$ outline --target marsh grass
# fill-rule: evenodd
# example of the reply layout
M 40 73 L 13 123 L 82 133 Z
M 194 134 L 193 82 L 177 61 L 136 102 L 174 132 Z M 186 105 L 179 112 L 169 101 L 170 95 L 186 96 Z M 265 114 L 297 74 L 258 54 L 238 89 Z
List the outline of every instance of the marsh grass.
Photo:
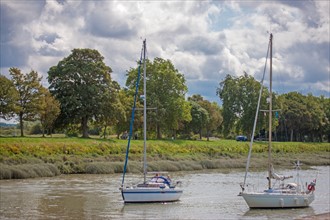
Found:
M 85 171 L 86 173 L 93 174 L 107 174 L 118 173 L 122 173 L 123 171 L 123 164 L 119 162 L 93 162 L 95 163 L 90 163 L 86 164 Z
M 2 164 L 0 167 L 0 179 L 23 179 L 27 178 L 44 177 L 49 177 L 56 176 L 60 174 L 60 172 L 56 166 L 52 164 L 34 164 L 10 165 Z
M 127 140 L 107 139 L 91 139 L 55 137 L 51 138 L 29 137 L 19 138 L 0 138 L 0 179 L 23 178 L 31 178 L 41 176 L 52 176 L 60 174 L 83 173 L 103 174 L 114 173 L 121 173 L 123 169 L 127 144 Z M 185 140 L 148 140 L 147 149 L 148 171 L 177 171 L 211 169 L 239 169 L 245 167 L 249 146 L 249 142 L 238 142 L 230 140 L 195 141 Z M 273 161 L 275 165 L 286 168 L 291 168 L 295 161 L 299 160 L 304 164 L 308 166 L 319 165 L 330 165 L 330 143 L 275 142 L 273 144 Z M 129 155 L 128 172 L 137 173 L 142 173 L 143 144 L 143 140 L 132 140 Z M 263 142 L 254 143 L 251 166 L 252 169 L 258 169 L 267 166 L 267 143 Z

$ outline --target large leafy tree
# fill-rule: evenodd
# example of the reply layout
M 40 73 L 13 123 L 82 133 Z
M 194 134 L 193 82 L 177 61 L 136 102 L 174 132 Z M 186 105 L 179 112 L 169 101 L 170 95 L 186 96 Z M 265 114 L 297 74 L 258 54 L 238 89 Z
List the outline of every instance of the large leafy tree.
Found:
M 100 113 L 97 118 L 98 124 L 101 124 L 103 127 L 103 136 L 105 139 L 107 128 L 109 126 L 118 124 L 121 119 L 126 117 L 125 116 L 125 107 L 121 101 L 120 102 L 121 97 L 119 96 L 120 88 L 119 84 L 117 82 L 113 81 L 112 80 L 112 85 L 110 89 L 111 90 L 106 91 L 106 94 L 104 94 L 104 99 L 102 100 L 102 104 Z
M 281 128 L 283 127 L 289 131 L 289 136 L 291 141 L 295 140 L 298 141 L 305 141 L 305 137 L 308 137 L 310 141 L 314 141 L 316 138 L 322 141 L 322 137 L 328 123 L 327 112 L 324 106 L 326 100 L 324 99 L 315 97 L 310 94 L 305 96 L 297 92 L 291 92 L 281 96 L 281 102 L 283 109 L 283 120 L 281 120 Z
M 59 101 L 61 105 L 61 113 L 59 117 L 61 124 L 81 124 L 82 136 L 86 138 L 89 137 L 88 130 L 88 122 L 94 119 L 102 113 L 103 100 L 105 100 L 112 86 L 110 73 L 112 72 L 111 68 L 105 65 L 104 58 L 97 50 L 89 49 L 73 49 L 71 54 L 62 60 L 55 66 L 51 67 L 48 73 L 48 80 L 50 84 L 49 90 Z
M 120 106 L 119 111 L 116 112 L 116 118 L 117 122 L 114 127 L 117 135 L 117 138 L 119 138 L 121 133 L 126 132 L 124 131 L 128 132 L 132 109 L 133 103 L 133 97 L 134 95 L 130 93 L 130 91 L 126 89 L 121 89 L 118 95 L 120 104 L 118 105 Z M 137 115 L 138 115 L 136 111 L 135 113 L 135 119 L 138 119 Z M 134 126 L 135 127 L 139 127 L 135 121 Z M 125 112 L 122 115 L 121 112 Z
M 209 114 L 206 109 L 203 108 L 199 103 L 188 98 L 189 102 L 190 100 L 191 110 L 191 114 L 192 120 L 188 123 L 186 127 L 190 130 L 192 130 L 195 134 L 197 133 L 199 134 L 199 138 L 202 139 L 202 131 L 206 126 L 206 125 L 210 119 Z
M 43 87 L 41 89 L 41 94 L 40 98 L 41 104 L 39 114 L 39 119 L 41 123 L 43 136 L 44 136 L 46 129 L 51 135 L 54 123 L 60 112 L 60 105 L 59 101 L 54 98 L 51 94 L 48 89 L 47 89 Z
M 302 124 L 308 114 L 308 110 L 307 107 L 304 102 L 304 98 L 303 95 L 297 92 L 291 92 L 289 93 L 284 95 L 285 99 L 284 98 L 282 113 L 285 119 L 285 123 L 288 130 L 289 131 L 290 141 L 293 141 L 296 136 L 295 140 L 298 140 L 298 134 L 302 128 Z
M 310 134 L 310 140 L 314 142 L 315 138 L 318 138 L 321 142 L 322 140 L 322 126 L 325 124 L 326 120 L 325 112 L 322 108 L 322 106 L 320 102 L 320 99 L 316 97 L 311 94 L 308 94 L 305 98 L 308 111 L 308 113 L 304 121 L 304 128 L 302 131 L 304 136 Z
M 19 117 L 21 136 L 25 136 L 23 131 L 24 125 L 23 126 L 24 121 L 33 121 L 37 119 L 37 116 L 41 106 L 40 95 L 41 84 L 40 84 L 42 77 L 39 77 L 37 72 L 32 70 L 29 74 L 23 74 L 20 69 L 16 68 L 10 68 L 9 71 L 12 78 L 13 83 L 18 93 L 19 97 L 17 103 L 18 108 L 17 113 Z
M 223 120 L 221 113 L 221 110 L 217 103 L 213 102 L 212 103 L 206 100 L 203 101 L 203 106 L 207 111 L 209 115 L 210 120 L 207 122 L 206 127 L 206 132 L 207 140 L 209 140 L 209 138 L 212 132 L 217 130 L 221 125 Z
M 0 74 L 0 117 L 6 120 L 8 120 L 14 117 L 14 116 L 17 111 L 17 105 L 18 97 L 19 99 L 18 93 L 12 81 L 4 76 Z
M 330 98 L 326 98 L 322 96 L 320 98 L 320 104 L 324 112 L 324 117 L 323 122 L 321 128 L 321 134 L 326 136 L 327 141 L 330 143 Z
M 223 81 L 219 84 L 219 88 L 217 90 L 217 94 L 220 98 L 222 101 L 223 105 L 223 133 L 225 137 L 227 137 L 232 129 L 234 125 L 236 120 L 238 119 L 238 115 L 236 114 L 240 109 L 237 103 L 238 98 L 238 91 L 239 89 L 235 78 L 228 74 Z
M 200 139 L 202 136 L 202 129 L 205 129 L 205 133 L 208 141 L 209 137 L 213 131 L 217 130 L 221 125 L 222 121 L 223 121 L 221 113 L 221 110 L 217 103 L 213 102 L 212 104 L 210 101 L 206 100 L 200 95 L 198 94 L 188 98 L 188 100 L 192 102 L 193 105 L 191 113 L 192 115 L 192 121 L 200 126 L 204 126 L 199 130 L 200 132 Z M 201 109 L 203 109 L 206 111 L 207 115 L 203 117 L 201 117 L 203 113 L 202 113 Z M 201 119 L 205 120 L 202 122 L 196 122 Z M 195 107 L 200 106 L 199 109 Z M 197 111 L 195 110 L 200 109 Z M 197 118 L 194 117 L 197 116 Z M 195 120 L 198 119 L 197 121 Z
M 147 61 L 146 68 L 147 77 L 146 81 L 147 93 L 147 106 L 150 108 L 157 108 L 153 111 L 148 111 L 148 120 L 152 122 L 151 126 L 148 127 L 156 130 L 158 139 L 162 137 L 162 131 L 167 131 L 169 135 L 176 136 L 176 131 L 179 129 L 182 122 L 191 120 L 190 109 L 190 105 L 185 99 L 185 95 L 187 91 L 187 87 L 185 84 L 185 79 L 183 74 L 179 73 L 170 60 L 165 60 L 161 58 L 155 58 L 153 62 Z M 134 90 L 137 76 L 137 68 L 128 70 L 128 77 L 125 85 Z M 143 76 L 141 78 L 140 94 L 143 94 L 142 90 L 143 88 Z
M 225 79 L 219 84 L 219 88 L 217 89 L 217 93 L 222 101 L 223 103 L 223 131 L 225 136 L 229 135 L 231 131 L 235 131 L 236 133 L 241 132 L 249 136 L 252 132 L 253 123 L 257 106 L 258 99 L 260 87 L 260 83 L 256 81 L 253 77 L 244 74 L 243 76 L 237 78 L 227 75 Z M 261 102 L 261 109 L 266 109 L 266 98 L 268 95 L 267 89 L 265 87 L 264 89 Z M 258 127 L 261 128 L 264 122 L 262 116 L 258 122 Z

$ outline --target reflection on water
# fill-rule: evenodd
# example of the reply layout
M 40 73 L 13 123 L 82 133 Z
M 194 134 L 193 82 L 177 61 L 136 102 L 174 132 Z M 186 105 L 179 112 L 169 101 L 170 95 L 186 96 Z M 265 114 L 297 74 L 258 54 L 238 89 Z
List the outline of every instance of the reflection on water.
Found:
M 243 172 L 221 173 L 217 170 L 182 173 L 174 173 L 175 178 L 183 181 L 184 192 L 180 201 L 173 203 L 143 204 L 124 204 L 119 190 L 121 175 L 63 175 L 58 177 L 21 180 L 6 180 L 0 181 L 0 214 L 1 219 L 291 219 L 323 213 L 330 211 L 329 196 L 329 167 L 317 167 L 319 173 L 317 183 L 315 200 L 310 207 L 302 209 L 269 210 L 265 209 L 249 209 L 242 198 L 237 196 L 240 190 L 239 184 L 243 179 Z M 140 175 L 127 175 L 127 182 L 138 182 Z M 307 176 L 315 177 L 315 170 L 302 171 Z M 262 181 L 264 181 L 263 173 L 255 173 L 254 176 L 262 176 Z
M 260 218 L 267 219 L 294 219 L 298 217 L 310 216 L 315 215 L 315 212 L 312 206 L 307 208 L 289 209 L 282 210 L 270 209 L 251 209 L 246 212 L 245 212 L 243 216 L 252 219 L 256 219 Z

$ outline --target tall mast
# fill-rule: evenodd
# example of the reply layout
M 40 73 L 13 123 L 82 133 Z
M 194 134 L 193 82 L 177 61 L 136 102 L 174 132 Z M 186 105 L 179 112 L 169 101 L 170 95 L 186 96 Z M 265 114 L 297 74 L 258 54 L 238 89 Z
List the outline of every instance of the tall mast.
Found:
M 244 179 L 244 181 L 242 185 L 241 184 L 242 192 L 245 190 L 245 186 L 248 172 L 250 164 L 250 162 L 252 151 L 252 147 L 254 140 L 254 136 L 256 128 L 258 117 L 258 115 L 260 107 L 261 97 L 263 89 L 263 85 L 265 77 L 268 61 L 269 52 L 270 48 L 270 41 L 267 48 L 267 53 L 265 62 L 263 74 L 262 78 L 260 82 L 260 88 L 258 102 L 255 117 L 252 134 L 251 133 L 251 138 L 249 148 L 248 157 L 246 165 L 246 169 Z
M 147 115 L 146 114 L 147 107 L 146 106 L 146 102 L 147 98 L 146 93 L 146 38 L 143 42 L 143 60 L 144 64 L 143 69 L 144 89 L 144 100 L 143 117 L 143 122 L 144 146 L 144 156 L 143 167 L 144 179 L 144 183 L 146 183 L 147 164 L 146 157 L 146 120 Z
M 268 156 L 268 188 L 271 189 L 271 181 L 272 163 L 271 151 L 272 149 L 272 44 L 273 36 L 271 32 L 270 37 L 270 84 L 269 103 L 269 137 Z
M 122 181 L 122 185 L 123 187 L 126 171 L 127 170 L 128 158 L 129 152 L 131 139 L 133 130 L 134 118 L 136 106 L 136 104 L 138 93 L 140 78 L 142 59 L 142 54 L 144 50 L 145 52 L 144 45 L 143 43 L 143 47 L 142 47 L 140 59 L 138 67 L 138 74 L 135 88 L 134 101 L 131 117 L 130 124 L 130 128 L 129 133 L 127 146 L 126 150 L 126 154 L 124 166 Z

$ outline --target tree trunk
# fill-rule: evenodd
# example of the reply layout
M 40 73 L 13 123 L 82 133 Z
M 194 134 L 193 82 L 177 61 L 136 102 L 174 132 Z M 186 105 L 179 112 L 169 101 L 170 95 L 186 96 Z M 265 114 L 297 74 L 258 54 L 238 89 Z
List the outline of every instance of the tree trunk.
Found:
M 161 130 L 158 124 L 157 125 L 157 139 L 161 139 Z
M 23 127 L 24 126 L 23 121 L 23 112 L 20 112 L 19 115 L 20 125 L 21 137 L 23 137 L 24 136 Z
M 87 126 L 88 120 L 88 118 L 87 117 L 83 117 L 82 120 L 81 124 L 82 130 L 82 137 L 85 138 L 89 138 L 88 129 L 88 124 Z
M 41 125 L 42 133 L 42 137 L 45 137 L 45 129 L 46 131 L 44 124 L 42 120 L 40 121 Z
M 107 138 L 106 137 L 106 133 L 107 125 L 104 126 L 103 139 Z
M 292 143 L 293 139 L 293 129 L 291 129 L 290 140 Z
M 209 131 L 208 130 L 206 131 L 207 137 L 207 141 L 209 141 Z
M 177 139 L 177 132 L 174 128 L 173 133 L 173 138 L 176 139 Z

